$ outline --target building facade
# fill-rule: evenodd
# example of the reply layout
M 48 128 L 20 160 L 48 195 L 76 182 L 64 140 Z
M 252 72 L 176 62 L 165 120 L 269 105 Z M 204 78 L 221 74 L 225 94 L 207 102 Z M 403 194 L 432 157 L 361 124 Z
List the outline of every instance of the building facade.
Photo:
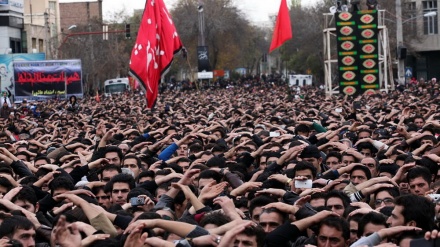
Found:
M 27 53 L 46 53 L 46 57 L 49 59 L 57 58 L 57 50 L 61 38 L 60 33 L 61 30 L 60 25 L 60 13 L 58 0 L 24 0 L 24 26 L 26 41 Z
M 61 30 L 65 32 L 73 25 L 80 26 L 84 26 L 90 24 L 91 19 L 97 19 L 102 21 L 102 0 L 97 0 L 99 1 L 76 2 L 60 3 L 61 21 Z
M 23 52 L 24 48 L 23 39 L 23 23 L 24 5 L 23 0 L 2 0 L 0 3 L 0 54 L 19 53 Z
M 404 39 L 409 52 L 408 56 L 406 57 L 405 66 L 413 70 L 413 76 L 420 80 L 422 78 L 428 80 L 432 78 L 440 78 L 440 39 L 439 26 L 440 24 L 439 11 L 438 7 L 440 3 L 440 0 L 407 0 L 404 11 L 406 11 L 407 23 L 404 27 Z M 416 21 L 409 21 L 413 19 Z

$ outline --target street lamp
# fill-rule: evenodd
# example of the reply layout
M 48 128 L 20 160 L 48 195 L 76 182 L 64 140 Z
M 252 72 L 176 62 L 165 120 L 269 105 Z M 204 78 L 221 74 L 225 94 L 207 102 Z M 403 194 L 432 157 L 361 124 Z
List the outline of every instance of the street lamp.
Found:
M 432 17 L 437 15 L 437 12 L 433 11 L 429 12 L 428 12 L 424 14 L 423 13 L 423 17 Z M 402 22 L 402 24 L 404 24 L 415 19 L 421 17 L 419 16 L 414 16 Z M 389 20 L 388 18 L 387 20 Z

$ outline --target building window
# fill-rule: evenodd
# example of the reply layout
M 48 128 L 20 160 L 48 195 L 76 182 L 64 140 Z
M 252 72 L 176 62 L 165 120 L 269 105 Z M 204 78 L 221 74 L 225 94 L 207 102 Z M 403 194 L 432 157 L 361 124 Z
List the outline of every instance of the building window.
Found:
M 32 38 L 32 49 L 37 49 L 37 39 L 36 38 Z
M 51 9 L 54 13 L 56 9 L 56 2 L 54 1 L 49 1 L 49 5 L 50 11 Z
M 408 24 L 404 26 L 406 26 L 405 30 L 409 31 L 409 33 L 413 33 L 416 32 L 417 28 L 417 13 L 416 2 L 408 2 L 406 3 L 405 4 L 405 19 L 408 20 Z
M 22 51 L 21 43 L 21 39 L 11 38 L 10 39 L 10 48 L 12 49 L 12 53 L 21 53 Z
M 43 39 L 39 39 L 38 42 L 39 40 L 39 47 L 38 51 L 40 52 L 44 52 L 44 44 Z
M 431 35 L 438 34 L 438 20 L 437 15 L 433 15 L 435 16 L 430 16 L 424 17 L 424 34 L 427 35 Z M 438 12 L 437 5 L 437 0 L 432 0 L 428 1 L 423 1 L 423 14 L 426 14 L 432 12 Z

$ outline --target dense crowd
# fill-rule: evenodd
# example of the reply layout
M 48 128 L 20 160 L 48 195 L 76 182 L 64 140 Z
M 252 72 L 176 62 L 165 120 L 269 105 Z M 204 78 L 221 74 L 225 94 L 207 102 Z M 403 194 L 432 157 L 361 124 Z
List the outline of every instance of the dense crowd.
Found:
M 315 87 L 291 88 L 282 85 L 249 82 L 225 88 L 163 92 L 153 109 L 147 109 L 144 97 L 138 91 L 109 97 L 77 99 L 73 97 L 68 101 L 23 102 L 14 105 L 5 100 L 0 111 L 0 246 L 56 246 L 67 247 L 90 246 L 161 246 L 251 246 L 255 247 L 326 246 L 407 246 L 415 239 L 435 239 L 438 234 L 438 221 L 440 214 L 440 180 L 437 176 L 440 157 L 438 138 L 440 133 L 439 84 L 434 80 L 409 85 L 388 93 L 380 92 L 371 95 L 326 97 L 323 90 Z

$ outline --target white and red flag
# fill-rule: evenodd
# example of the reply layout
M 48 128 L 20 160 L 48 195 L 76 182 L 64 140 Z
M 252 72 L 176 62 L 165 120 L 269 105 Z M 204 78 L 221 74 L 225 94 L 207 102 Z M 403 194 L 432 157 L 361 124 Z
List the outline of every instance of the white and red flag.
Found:
M 182 43 L 177 33 L 176 28 L 166 7 L 163 0 L 146 0 L 146 3 L 135 45 L 132 51 L 130 62 L 130 74 L 138 80 L 145 91 L 148 107 L 152 108 L 155 104 L 158 93 L 158 89 L 162 74 L 166 73 L 173 60 L 173 56 L 182 49 Z

